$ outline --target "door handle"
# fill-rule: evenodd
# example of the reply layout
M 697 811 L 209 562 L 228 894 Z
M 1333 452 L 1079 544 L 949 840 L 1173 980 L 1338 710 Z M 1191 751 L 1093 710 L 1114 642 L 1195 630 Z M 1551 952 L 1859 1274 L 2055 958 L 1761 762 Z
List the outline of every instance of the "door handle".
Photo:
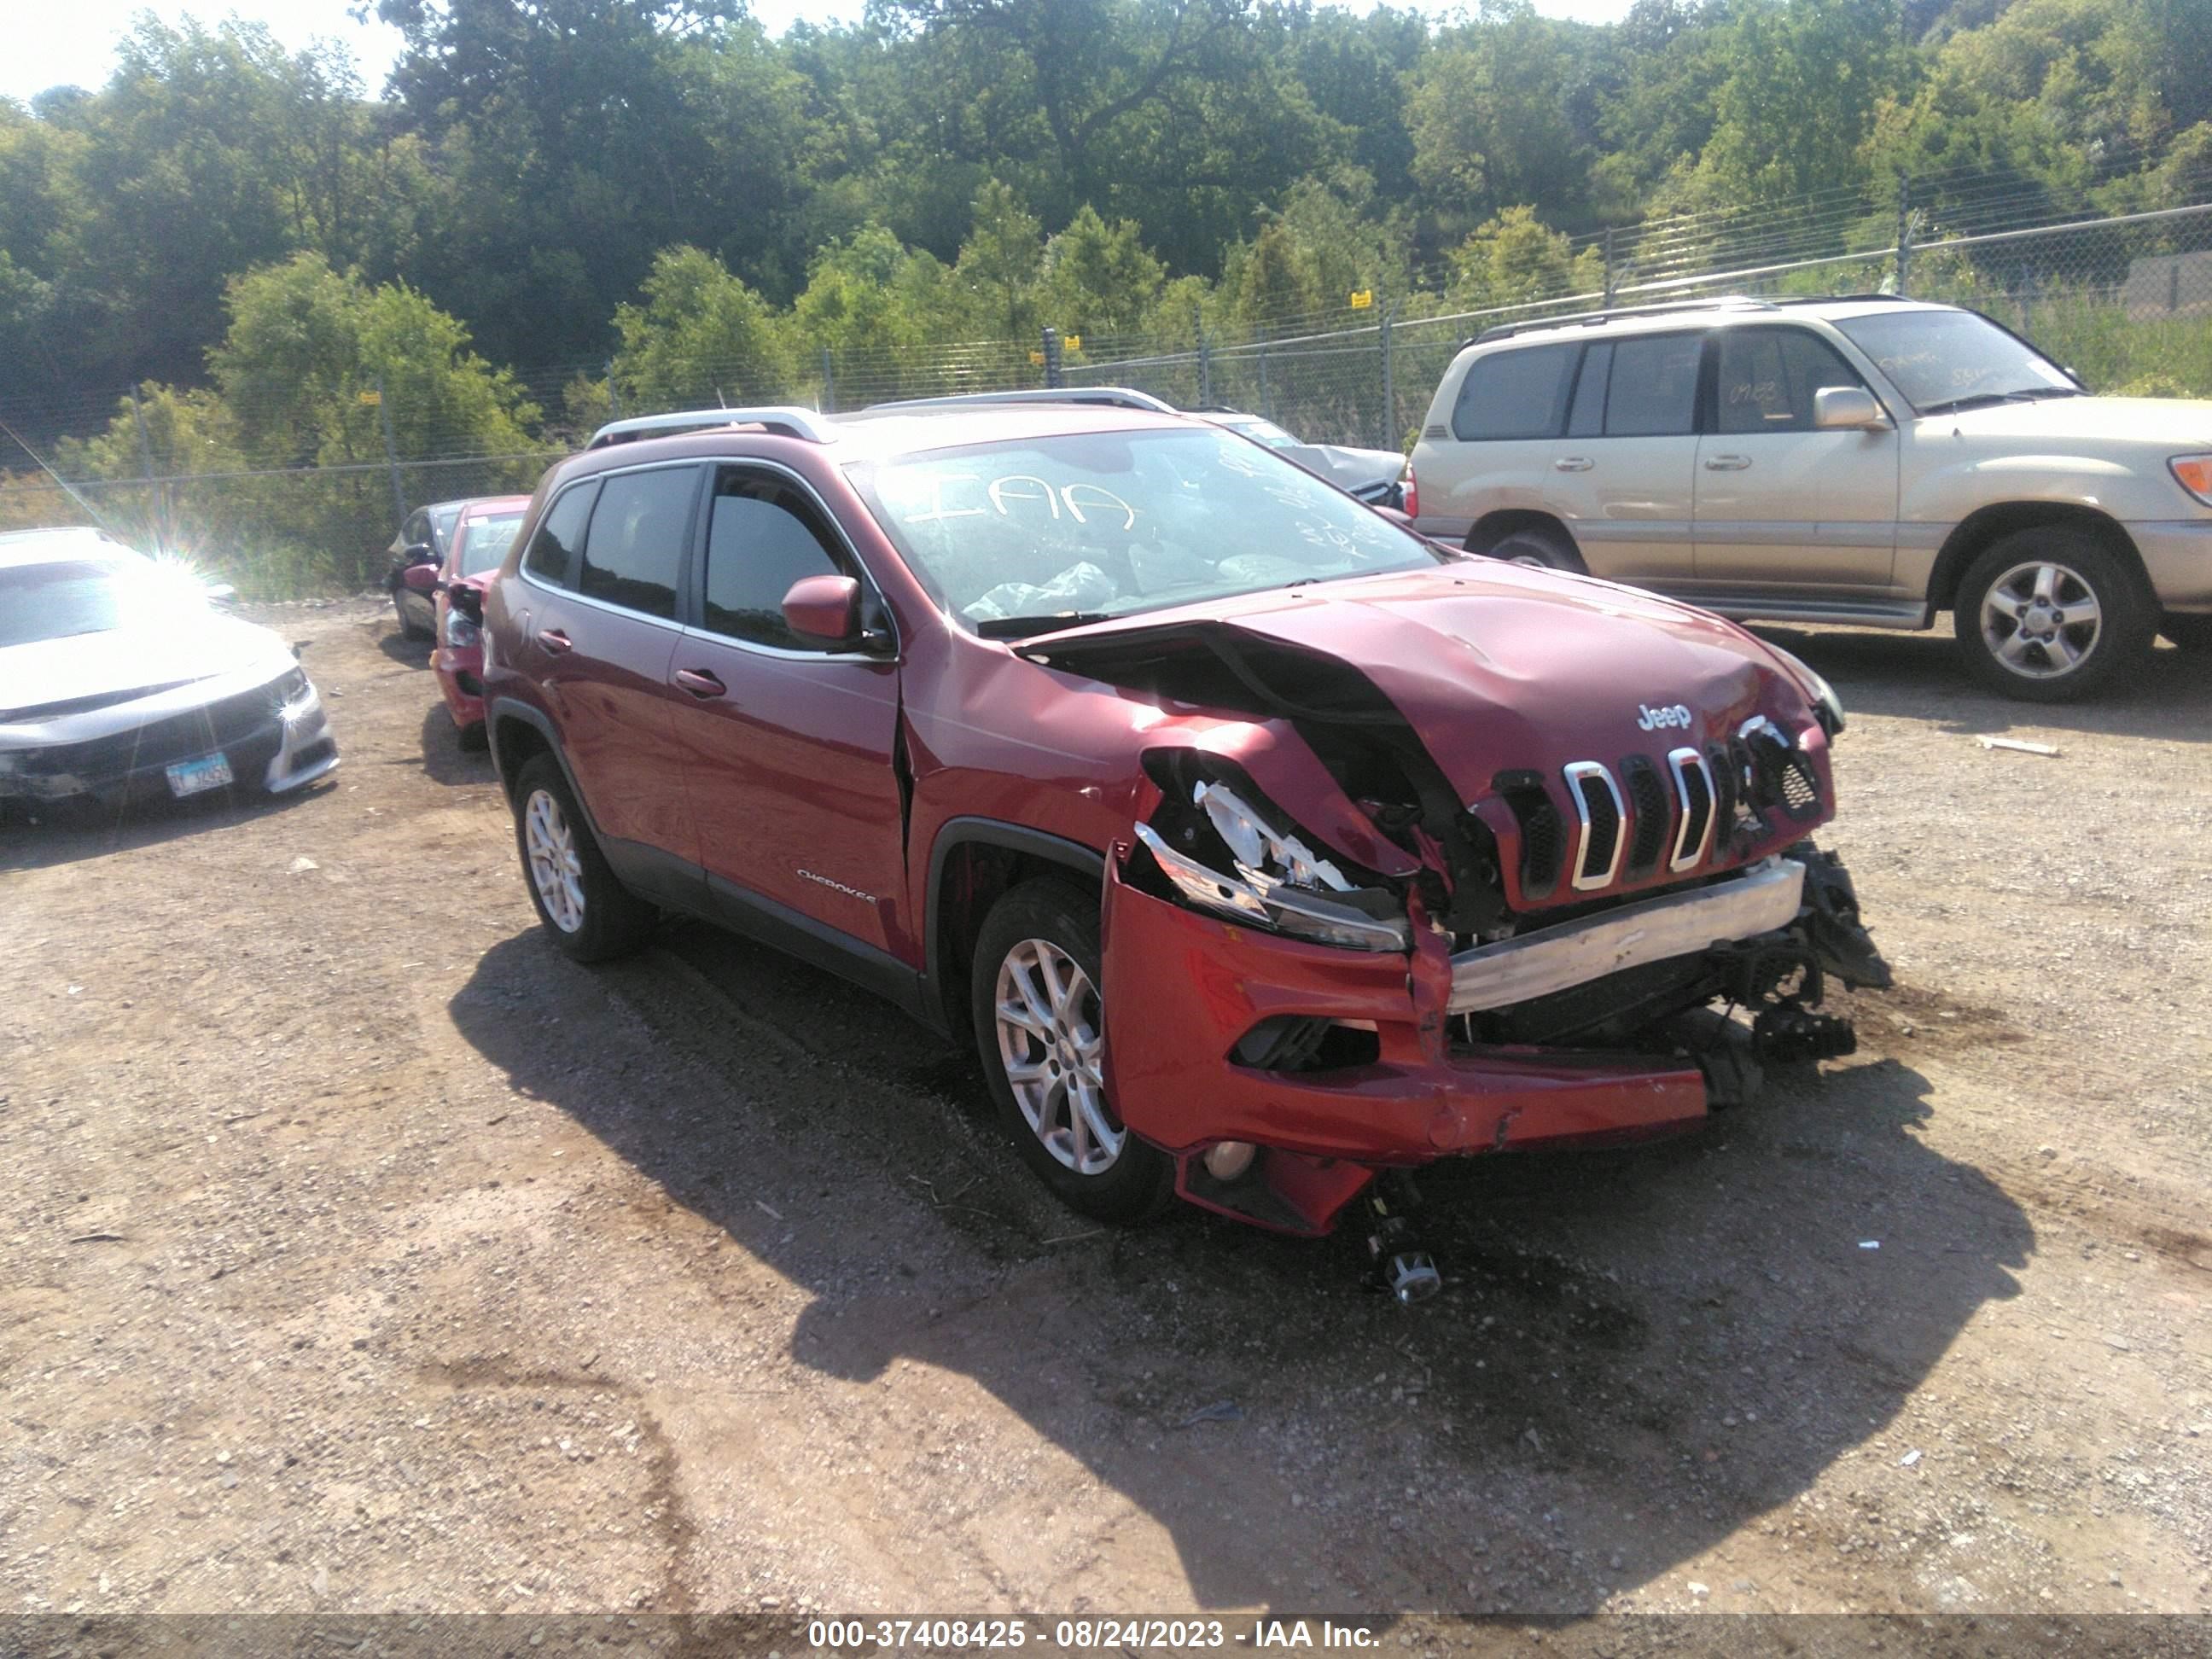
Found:
M 1595 464 L 1591 459 L 1584 457 L 1567 457 L 1555 459 L 1553 464 L 1556 470 L 1566 472 L 1579 472 L 1591 470 Z
M 1707 470 L 1720 471 L 1732 471 L 1747 469 L 1752 465 L 1751 459 L 1746 455 L 1714 455 L 1706 459 L 1703 464 Z
M 711 672 L 690 669 L 678 669 L 673 675 L 674 682 L 696 698 L 706 700 L 726 696 L 727 689 L 724 683 Z
M 550 628 L 540 630 L 536 636 L 538 643 L 547 650 L 556 654 L 566 653 L 572 649 L 572 642 L 565 633 L 557 629 Z

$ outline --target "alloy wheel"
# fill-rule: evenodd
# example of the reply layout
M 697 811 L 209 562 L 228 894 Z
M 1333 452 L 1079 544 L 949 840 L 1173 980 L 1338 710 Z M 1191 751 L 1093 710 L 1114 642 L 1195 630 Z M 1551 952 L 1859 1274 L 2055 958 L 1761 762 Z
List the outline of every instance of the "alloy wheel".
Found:
M 2102 607 L 2096 592 L 2079 573 L 2065 564 L 2046 560 L 2023 562 L 2003 573 L 1985 590 L 1979 618 L 1983 636 L 1993 658 L 2010 672 L 2029 679 L 2057 679 L 2075 672 L 2095 648 L 2103 629 Z
M 548 917 L 563 933 L 574 934 L 583 927 L 585 914 L 582 866 L 574 835 L 558 802 L 548 790 L 538 789 L 530 795 L 525 808 L 525 843 L 533 884 Z
M 1115 1121 L 1106 1104 L 1103 1075 L 1103 1026 L 1099 994 L 1086 972 L 1070 955 L 1047 939 L 1030 939 L 1013 945 L 1000 963 L 994 999 L 994 1024 L 1001 1062 L 1016 1104 L 1032 1133 L 1056 1162 L 1081 1176 L 1098 1176 L 1112 1168 L 1122 1150 L 1127 1133 Z

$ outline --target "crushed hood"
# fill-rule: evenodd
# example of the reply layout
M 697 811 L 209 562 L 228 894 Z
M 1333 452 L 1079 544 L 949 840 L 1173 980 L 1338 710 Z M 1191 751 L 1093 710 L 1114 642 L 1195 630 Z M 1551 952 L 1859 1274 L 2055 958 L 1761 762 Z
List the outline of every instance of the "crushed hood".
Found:
M 1687 607 L 1596 580 L 1480 560 L 1433 569 L 1278 590 L 1038 637 L 1018 647 L 1022 655 L 1055 668 L 1191 702 L 1242 707 L 1273 717 L 1355 726 L 1404 721 L 1467 804 L 1489 793 L 1501 770 L 1551 770 L 1577 759 L 1606 761 L 1723 740 L 1753 714 L 1767 712 L 1794 729 L 1812 723 L 1802 694 L 1765 649 L 1730 623 Z

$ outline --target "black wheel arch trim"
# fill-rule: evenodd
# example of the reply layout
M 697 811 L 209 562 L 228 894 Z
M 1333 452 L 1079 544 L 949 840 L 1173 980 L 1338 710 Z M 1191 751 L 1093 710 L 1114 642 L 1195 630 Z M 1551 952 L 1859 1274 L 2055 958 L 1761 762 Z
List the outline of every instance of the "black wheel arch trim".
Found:
M 938 830 L 931 851 L 927 886 L 922 897 L 927 933 L 927 964 L 923 978 L 923 1000 L 927 1004 L 933 1023 L 950 1023 L 950 1013 L 943 1013 L 946 939 L 939 902 L 945 863 L 951 854 L 964 846 L 986 845 L 1025 854 L 1077 872 L 1103 892 L 1106 871 L 1106 856 L 1098 850 L 1067 838 L 1019 824 L 975 816 L 959 816 L 946 820 Z
M 501 722 L 510 720 L 532 727 L 541 736 L 560 767 L 569 790 L 595 840 L 605 842 L 567 756 L 558 729 L 550 716 L 535 706 L 510 696 L 498 696 L 488 702 L 485 726 L 489 751 L 503 790 L 512 805 L 515 780 L 507 774 L 500 729 Z
M 2077 528 L 2101 537 L 2125 557 L 2141 580 L 2143 594 L 2155 601 L 2140 551 L 2123 522 L 2101 509 L 2078 503 L 2027 500 L 1988 503 L 1975 509 L 1952 528 L 1944 541 L 1930 569 L 1926 600 L 1931 622 L 1936 611 L 1954 608 L 1958 587 L 1976 559 L 1999 538 L 2018 532 L 2044 526 Z

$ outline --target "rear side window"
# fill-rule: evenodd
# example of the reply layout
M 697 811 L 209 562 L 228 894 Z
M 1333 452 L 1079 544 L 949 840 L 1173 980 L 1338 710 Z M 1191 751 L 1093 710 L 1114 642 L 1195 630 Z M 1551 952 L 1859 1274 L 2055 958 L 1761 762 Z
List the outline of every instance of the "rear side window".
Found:
M 1604 431 L 1607 436 L 1686 435 L 1695 432 L 1696 395 L 1704 336 L 1700 334 L 1674 334 L 1622 339 L 1615 343 L 1606 405 Z
M 696 465 L 620 474 L 605 479 L 592 517 L 577 587 L 583 595 L 651 616 L 672 619 L 676 615 L 676 591 L 699 474 Z
M 741 640 L 791 649 L 823 649 L 823 642 L 796 635 L 785 624 L 781 605 L 793 584 L 806 576 L 845 574 L 833 550 L 835 544 L 810 499 L 780 479 L 753 475 L 726 475 L 717 485 L 708 529 L 703 621 L 708 629 Z
M 1829 386 L 1863 387 L 1863 380 L 1823 340 L 1801 328 L 1739 328 L 1723 331 L 1718 342 L 1717 430 L 1729 434 L 1812 431 L 1815 392 Z
M 1562 430 L 1579 344 L 1569 343 L 1504 350 L 1476 358 L 1469 367 L 1452 418 L 1455 437 L 1468 441 L 1557 437 Z
M 577 558 L 599 486 L 594 480 L 568 489 L 558 496 L 541 520 L 521 567 L 532 578 L 551 586 L 573 587 Z

